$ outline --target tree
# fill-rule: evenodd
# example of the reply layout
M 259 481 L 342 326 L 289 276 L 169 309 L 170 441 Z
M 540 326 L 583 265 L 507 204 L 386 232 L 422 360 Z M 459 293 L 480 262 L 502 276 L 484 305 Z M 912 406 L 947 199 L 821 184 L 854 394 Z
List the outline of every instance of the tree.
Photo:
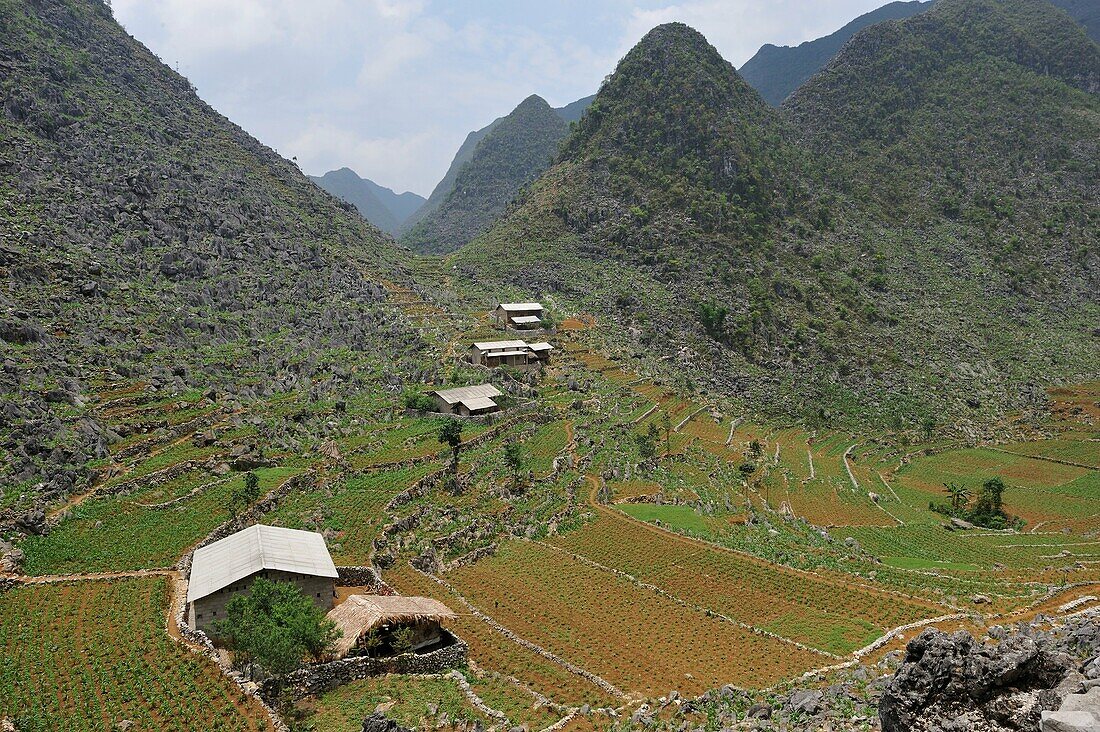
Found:
M 463 425 L 458 419 L 449 419 L 441 425 L 438 435 L 438 441 L 449 446 L 452 451 L 452 461 L 451 465 L 452 473 L 457 474 L 462 440 L 462 435 Z
M 672 429 L 671 418 L 668 412 L 662 412 L 662 426 L 664 430 L 665 440 L 665 451 L 666 455 L 671 454 L 670 443 L 670 437 Z
M 970 490 L 964 486 L 959 485 L 955 483 L 944 483 L 945 491 L 950 497 L 952 508 L 957 511 L 967 504 L 970 497 Z
M 504 460 L 512 475 L 513 485 L 517 484 L 519 480 L 519 475 L 524 465 L 524 459 L 522 445 L 516 441 L 509 441 L 504 448 Z
M 225 642 L 233 652 L 238 662 L 254 662 L 271 674 L 284 674 L 299 668 L 307 656 L 317 659 L 331 652 L 340 632 L 319 607 L 294 584 L 257 578 L 252 584 L 248 593 L 234 596 L 226 606 L 226 618 L 212 623 L 214 634 Z
M 999 477 L 993 477 L 983 483 L 977 498 L 974 511 L 979 516 L 995 516 L 1003 514 L 1003 494 L 1006 488 L 1003 480 Z
M 412 627 L 404 626 L 394 630 L 391 635 L 391 646 L 395 654 L 407 653 L 412 650 L 414 632 Z
M 655 424 L 650 423 L 646 432 L 635 434 L 634 438 L 638 448 L 639 453 L 643 460 L 650 460 L 654 458 L 656 454 L 656 444 L 659 437 L 659 432 Z
M 926 416 L 922 421 L 921 425 L 922 431 L 925 441 L 930 441 L 933 437 L 936 426 L 936 422 L 934 418 L 930 416 Z
M 750 457 L 754 460 L 758 460 L 762 454 L 763 450 L 761 443 L 757 440 L 753 440 L 749 445 L 749 449 Z
M 242 485 L 236 486 L 232 489 L 230 497 L 230 512 L 235 517 L 241 512 L 247 509 L 260 498 L 259 477 L 253 472 L 249 471 L 245 476 Z

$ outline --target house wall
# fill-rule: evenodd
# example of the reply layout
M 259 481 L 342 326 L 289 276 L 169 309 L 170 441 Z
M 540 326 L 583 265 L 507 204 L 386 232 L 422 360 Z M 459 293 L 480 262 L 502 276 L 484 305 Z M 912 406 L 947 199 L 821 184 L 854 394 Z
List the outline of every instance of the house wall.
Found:
M 246 594 L 257 577 L 265 577 L 271 581 L 289 582 L 296 585 L 322 609 L 326 612 L 332 608 L 335 595 L 335 579 L 273 570 L 263 570 L 209 595 L 193 602 L 188 613 L 188 625 L 193 629 L 208 630 L 213 621 L 225 619 L 227 603 L 234 597 L 241 594 Z
M 438 396 L 434 396 L 436 403 L 438 412 L 445 414 L 451 414 L 455 413 L 455 408 L 457 404 L 448 404 L 445 400 Z

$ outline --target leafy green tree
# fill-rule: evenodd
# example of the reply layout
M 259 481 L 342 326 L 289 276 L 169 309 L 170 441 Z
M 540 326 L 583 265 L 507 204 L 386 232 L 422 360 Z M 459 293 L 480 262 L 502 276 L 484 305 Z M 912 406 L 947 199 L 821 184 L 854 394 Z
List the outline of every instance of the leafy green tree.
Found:
M 519 482 L 519 475 L 523 468 L 524 464 L 524 458 L 522 445 L 516 441 L 510 441 L 504 447 L 504 461 L 512 476 L 513 486 Z
M 654 458 L 656 454 L 656 447 L 659 436 L 659 432 L 655 424 L 651 423 L 646 432 L 635 434 L 634 439 L 638 448 L 639 454 L 643 460 L 650 460 Z
M 729 312 L 727 308 L 718 305 L 710 302 L 703 302 L 698 304 L 698 315 L 705 332 L 712 338 L 716 340 L 722 341 L 724 337 L 723 327 L 727 316 Z
M 452 458 L 451 465 L 452 473 L 457 473 L 458 469 L 460 452 L 462 443 L 462 435 L 463 425 L 458 419 L 449 419 L 442 424 L 438 433 L 438 441 L 449 446 L 452 452 Z
M 945 491 L 950 498 L 952 509 L 958 511 L 968 503 L 970 496 L 970 490 L 964 486 L 952 482 L 944 484 Z
M 986 517 L 999 516 L 1003 515 L 1003 495 L 1006 488 L 1003 480 L 999 477 L 993 477 L 984 482 L 979 492 L 975 505 L 974 513 L 978 516 Z
M 931 416 L 925 416 L 921 423 L 922 433 L 924 437 L 925 441 L 930 441 L 934 435 L 936 427 L 936 420 Z
M 233 488 L 230 495 L 230 512 L 235 517 L 240 513 L 246 510 L 260 498 L 259 478 L 254 472 L 249 471 L 245 476 L 242 484 Z
M 226 606 L 227 618 L 212 623 L 214 635 L 223 640 L 232 651 L 239 662 L 254 662 L 272 674 L 284 674 L 299 668 L 307 656 L 317 659 L 331 652 L 340 632 L 319 607 L 294 584 L 257 578 L 252 584 L 248 593 L 234 596 Z

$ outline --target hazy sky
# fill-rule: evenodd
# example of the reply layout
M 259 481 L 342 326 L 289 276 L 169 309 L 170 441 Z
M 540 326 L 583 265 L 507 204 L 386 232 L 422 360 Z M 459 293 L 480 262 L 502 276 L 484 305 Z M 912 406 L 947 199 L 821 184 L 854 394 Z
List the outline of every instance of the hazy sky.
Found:
M 788 46 L 829 33 L 887 0 L 685 0 L 681 2 L 602 0 L 479 0 L 446 2 L 429 0 L 113 0 L 114 14 L 128 31 L 195 83 L 201 98 L 287 158 L 296 156 L 303 171 L 315 175 L 344 165 L 383 185 L 427 195 L 438 182 L 467 133 L 507 113 L 532 92 L 558 107 L 592 93 L 625 52 L 656 24 L 678 19 L 696 28 L 735 66 L 743 65 L 764 42 Z

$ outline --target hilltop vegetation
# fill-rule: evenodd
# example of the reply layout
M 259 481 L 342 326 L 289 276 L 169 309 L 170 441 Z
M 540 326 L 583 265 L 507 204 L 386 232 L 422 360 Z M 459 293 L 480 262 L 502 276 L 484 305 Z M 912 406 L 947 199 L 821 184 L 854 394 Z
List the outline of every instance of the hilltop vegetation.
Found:
M 932 4 L 927 0 L 896 0 L 868 13 L 861 15 L 833 33 L 820 38 L 804 42 L 795 47 L 766 44 L 738 70 L 742 77 L 760 93 L 765 100 L 774 106 L 779 106 L 791 93 L 824 67 L 856 32 L 871 25 L 888 20 L 905 18 L 926 10 Z
M 698 33 L 674 24 L 651 31 L 623 60 L 563 148 L 559 160 L 510 214 L 455 259 L 482 288 L 502 282 L 552 293 L 614 320 L 621 330 L 618 347 L 660 369 L 658 358 L 674 357 L 679 378 L 755 406 L 812 420 L 858 419 L 913 429 L 927 416 L 980 423 L 1033 397 L 1031 384 L 1094 374 L 1098 346 L 1089 324 L 1098 317 L 1096 231 L 1098 108 L 1096 47 L 1076 24 L 1052 6 L 1014 0 L 946 0 L 927 13 L 874 26 L 857 34 L 830 66 L 774 113 Z
M 558 148 L 568 129 L 567 123 L 540 97 L 532 94 L 497 124 L 478 142 L 469 159 L 461 168 L 455 177 L 453 188 L 437 207 L 415 223 L 402 238 L 402 242 L 418 252 L 443 253 L 457 249 L 485 230 L 500 215 L 518 191 L 537 177 L 557 154 Z

